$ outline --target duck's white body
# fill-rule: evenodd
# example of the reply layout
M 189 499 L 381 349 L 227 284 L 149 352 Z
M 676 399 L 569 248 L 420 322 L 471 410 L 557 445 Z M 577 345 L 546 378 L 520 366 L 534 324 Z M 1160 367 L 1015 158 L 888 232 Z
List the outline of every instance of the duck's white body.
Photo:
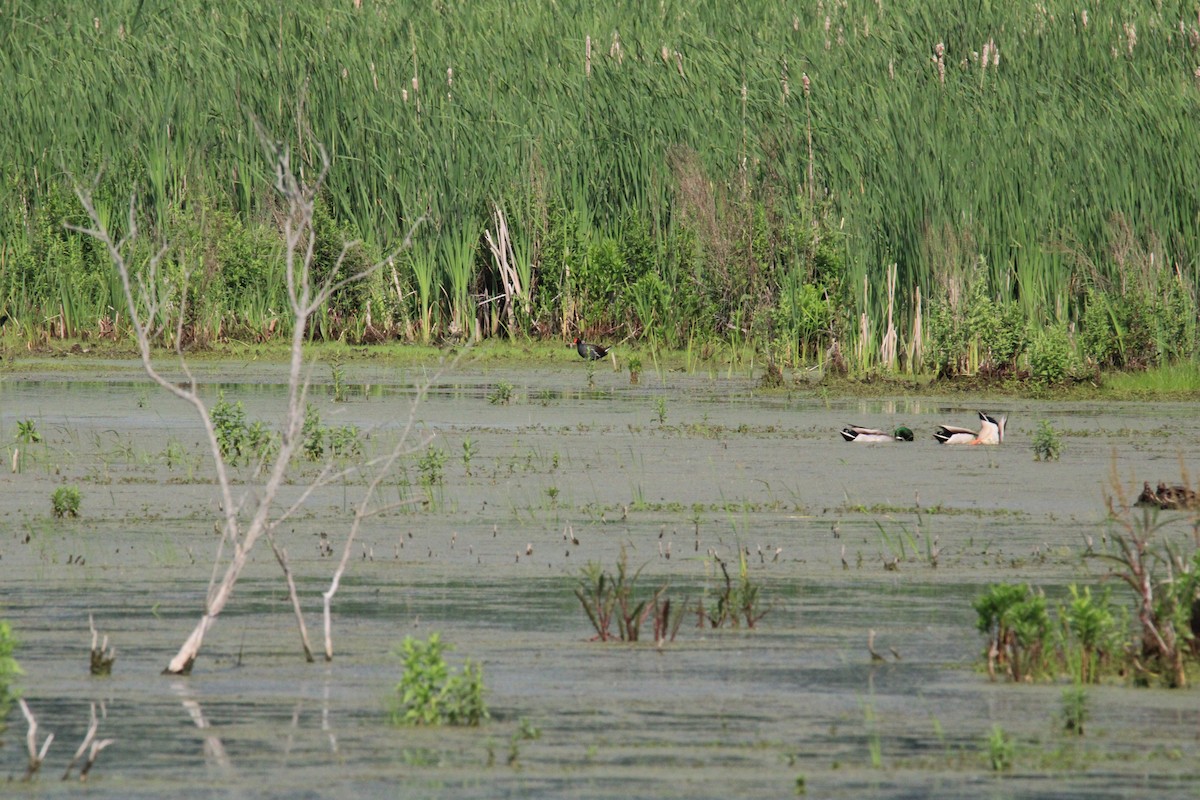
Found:
M 1003 442 L 1005 426 L 1007 419 L 1006 415 L 992 416 L 978 411 L 981 425 L 979 431 L 973 431 L 969 429 L 956 426 L 946 425 L 939 426 L 934 435 L 941 444 L 966 444 L 970 445 L 989 444 L 999 444 Z

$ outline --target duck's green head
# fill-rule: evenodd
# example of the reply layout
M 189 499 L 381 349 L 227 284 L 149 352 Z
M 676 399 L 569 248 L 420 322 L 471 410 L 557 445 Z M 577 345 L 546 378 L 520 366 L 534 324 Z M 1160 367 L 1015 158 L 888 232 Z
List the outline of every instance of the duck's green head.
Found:
M 910 442 L 914 440 L 914 435 L 911 429 L 905 426 L 899 426 L 894 432 L 894 436 L 896 440 Z

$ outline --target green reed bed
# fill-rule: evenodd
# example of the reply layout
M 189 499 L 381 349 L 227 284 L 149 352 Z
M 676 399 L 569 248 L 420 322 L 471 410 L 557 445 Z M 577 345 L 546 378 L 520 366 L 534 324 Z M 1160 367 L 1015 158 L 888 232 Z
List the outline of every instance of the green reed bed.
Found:
M 115 312 L 102 258 L 57 222 L 78 217 L 70 181 L 100 179 L 95 196 L 119 225 L 135 191 L 147 225 L 176 244 L 171 259 L 196 283 L 204 336 L 269 335 L 280 287 L 269 254 L 278 236 L 255 120 L 315 170 L 323 144 L 333 161 L 319 237 L 332 267 L 343 238 L 362 240 L 361 258 L 377 257 L 423 215 L 417 246 L 357 294 L 340 297 L 319 335 L 416 339 L 499 333 L 644 337 L 680 348 L 697 337 L 755 345 L 785 363 L 823 357 L 834 339 L 853 369 L 932 369 L 946 373 L 1027 368 L 1028 353 L 979 320 L 986 305 L 1016 305 L 1023 342 L 1047 326 L 1069 325 L 1074 366 L 1137 366 L 1195 357 L 1200 186 L 1200 26 L 1192 3 L 1132 4 L 1092 11 L 1057 0 L 1036 5 L 930 3 L 915 12 L 876 2 L 753 4 L 734 13 L 717 3 L 471 3 L 315 2 L 288 9 L 249 0 L 229 4 L 113 2 L 97 13 L 71 3 L 10 0 L 0 14 L 0 83 L 6 87 L 8 119 L 0 135 L 0 311 L 35 337 L 88 335 Z M 506 297 L 483 230 L 495 231 L 495 205 L 504 206 L 527 298 Z M 1132 298 L 1133 312 L 1106 312 Z

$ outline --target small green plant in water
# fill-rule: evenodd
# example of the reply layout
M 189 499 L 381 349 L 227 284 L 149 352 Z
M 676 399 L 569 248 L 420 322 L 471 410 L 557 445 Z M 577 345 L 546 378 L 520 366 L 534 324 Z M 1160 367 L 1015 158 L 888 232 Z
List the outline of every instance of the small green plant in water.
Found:
M 210 415 L 222 457 L 231 465 L 243 464 L 252 459 L 259 460 L 267 459 L 277 443 L 274 436 L 261 421 L 248 423 L 241 400 L 234 404 L 229 403 L 221 392 L 217 403 L 213 405 Z
M 716 608 L 707 612 L 702 600 L 699 609 L 702 619 L 706 616 L 711 627 L 718 628 L 728 624 L 735 629 L 743 624 L 748 628 L 754 628 L 768 610 L 761 605 L 760 588 L 750 576 L 745 551 L 739 547 L 739 579 L 735 585 L 729 573 L 725 561 L 714 555 L 713 559 L 720 569 L 723 577 L 724 585 L 717 596 Z
M 636 591 L 636 583 L 642 568 L 629 573 L 627 552 L 622 545 L 615 575 L 605 571 L 599 563 L 590 561 L 580 572 L 579 582 L 575 592 L 596 633 L 595 639 L 602 641 L 616 640 L 634 642 L 639 640 L 642 623 L 653 614 L 655 640 L 658 645 L 674 640 L 682 617 L 681 610 L 672 611 L 670 601 L 665 597 L 667 588 L 665 584 L 646 596 L 639 598 Z M 611 632 L 614 620 L 617 626 L 617 633 Z
M 431 444 L 418 459 L 417 464 L 420 485 L 425 493 L 427 501 L 432 507 L 444 482 L 444 469 L 448 456 L 445 451 Z
M 77 486 L 62 486 L 54 491 L 51 498 L 53 514 L 56 518 L 73 517 L 78 517 L 81 503 L 81 492 Z
M 1041 461 L 1059 460 L 1061 449 L 1061 436 L 1047 420 L 1041 420 L 1033 439 L 1033 448 L 1036 460 Z
M 497 383 L 488 397 L 489 402 L 493 405 L 506 405 L 510 403 L 513 396 L 514 388 L 512 384 L 505 382 Z
M 511 735 L 507 765 L 515 768 L 519 766 L 520 752 L 520 741 L 534 741 L 540 739 L 542 731 L 525 718 L 521 718 L 518 722 L 517 730 Z
M 631 356 L 628 361 L 628 367 L 630 378 L 630 384 L 639 384 L 640 374 L 642 370 L 642 362 L 640 358 L 636 356 Z
M 333 428 L 323 425 L 318 410 L 310 403 L 306 408 L 305 419 L 302 427 L 303 453 L 308 460 L 315 461 L 322 459 L 328 453 L 335 457 L 347 457 L 361 454 L 362 448 L 360 432 L 356 426 L 344 426 Z
M 463 452 L 462 457 L 465 475 L 471 477 L 471 463 L 476 451 L 476 443 L 470 437 L 466 437 L 462 443 Z
M 404 662 L 404 675 L 396 686 L 390 715 L 391 723 L 398 725 L 440 725 L 477 726 L 490 717 L 484 699 L 485 691 L 481 666 L 467 659 L 460 673 L 452 673 L 442 654 L 452 648 L 441 642 L 440 633 L 434 632 L 426 642 L 407 636 L 398 651 Z
M 181 443 L 172 439 L 168 443 L 162 455 L 162 459 L 169 470 L 173 470 L 177 467 L 183 464 L 186 458 L 186 451 Z
M 993 771 L 1000 772 L 1010 770 L 1013 764 L 1015 752 L 1015 747 L 1010 736 L 1005 732 L 999 724 L 995 724 L 989 734 L 986 742 L 989 765 Z
M 882 769 L 882 746 L 881 739 L 876 722 L 876 716 L 873 702 L 860 700 L 860 705 L 863 711 L 864 723 L 867 733 L 867 741 L 871 767 L 877 769 Z
M 1090 588 L 1085 586 L 1081 592 L 1073 583 L 1069 588 L 1071 599 L 1070 603 L 1060 608 L 1059 618 L 1065 623 L 1067 635 L 1065 649 L 1069 665 L 1076 665 L 1072 671 L 1076 680 L 1083 684 L 1099 682 L 1102 665 L 1108 663 L 1113 653 L 1119 653 L 1121 649 L 1119 625 L 1110 603 L 1110 592 L 1107 587 L 1100 596 L 1093 596 Z
M 348 388 L 345 382 L 345 375 L 344 368 L 340 362 L 336 360 L 331 363 L 331 374 L 333 397 L 333 402 L 345 402 L 348 398 Z
M 38 443 L 42 441 L 42 437 L 36 426 L 35 422 L 31 419 L 18 421 L 15 437 L 17 441 L 28 444 Z
M 661 425 L 665 424 L 667 417 L 667 405 L 665 397 L 660 396 L 656 398 L 655 402 L 656 410 L 656 417 L 659 424 Z
M 447 458 L 445 451 L 440 448 L 430 445 L 418 461 L 418 468 L 421 475 L 421 485 L 426 488 L 442 485 L 444 477 L 444 468 Z
M 990 639 L 987 653 L 989 674 L 994 678 L 998 668 L 1004 669 L 1014 681 L 1019 682 L 1033 678 L 1036 673 L 1044 669 L 1044 660 L 1050 635 L 1050 622 L 1045 596 L 1032 591 L 1028 585 L 997 584 L 989 587 L 988 593 L 974 601 L 973 605 L 978 615 L 977 628 Z
M 1079 736 L 1084 735 L 1084 724 L 1089 715 L 1088 700 L 1088 691 L 1081 685 L 1076 685 L 1063 690 L 1061 698 L 1061 716 L 1065 731 Z

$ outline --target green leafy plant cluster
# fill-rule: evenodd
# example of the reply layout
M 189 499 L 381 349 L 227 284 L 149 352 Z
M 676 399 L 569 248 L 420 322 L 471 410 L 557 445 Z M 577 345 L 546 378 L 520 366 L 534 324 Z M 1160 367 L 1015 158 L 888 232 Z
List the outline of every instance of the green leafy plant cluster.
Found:
M 81 492 L 77 486 L 60 486 L 51 495 L 52 512 L 55 518 L 78 517 L 81 504 Z
M 452 648 L 442 642 L 439 633 L 433 632 L 425 642 L 407 635 L 397 653 L 403 658 L 404 675 L 396 686 L 390 716 L 392 724 L 433 726 L 438 725 L 479 726 L 490 717 L 484 698 L 485 690 L 481 665 L 467 659 L 459 673 L 454 673 L 445 661 L 444 653 Z
M 719 628 L 727 625 L 734 628 L 744 625 L 748 628 L 754 628 L 769 609 L 763 605 L 761 598 L 761 586 L 753 580 L 749 572 L 745 551 L 739 547 L 739 563 L 738 578 L 736 582 L 731 577 L 725 561 L 715 555 L 711 557 L 721 571 L 722 581 L 716 593 L 716 599 L 711 609 L 707 608 L 702 599 L 699 605 L 699 612 L 712 628 Z
M 1128 588 L 1132 601 L 1132 614 L 1137 621 L 1138 638 L 1128 646 L 1130 672 L 1137 683 L 1161 682 L 1170 687 L 1183 687 L 1189 683 L 1189 670 L 1200 663 L 1200 540 L 1195 537 L 1196 512 L 1181 519 L 1173 514 L 1131 504 L 1120 489 L 1120 485 L 1114 474 L 1112 480 L 1113 492 L 1108 496 L 1109 522 L 1105 550 L 1097 555 L 1111 566 L 1111 577 Z M 1168 536 L 1166 529 L 1178 521 L 1190 528 L 1190 537 L 1181 541 Z
M 924 351 L 926 366 L 939 377 L 951 377 L 968 374 L 1003 375 L 1016 373 L 1029 344 L 1026 319 L 1018 303 L 1010 299 L 1000 299 L 1000 294 L 989 291 L 989 280 L 985 265 L 981 265 L 968 272 L 970 288 L 965 297 L 944 292 L 940 298 L 932 302 Z
M 1069 586 L 1070 599 L 1057 608 L 1057 622 L 1053 619 L 1046 597 L 1026 584 L 995 584 L 972 604 L 978 615 L 977 629 L 988 637 L 987 657 L 989 674 L 1002 672 L 1014 681 L 1029 681 L 1066 674 L 1081 684 L 1098 683 L 1104 675 L 1114 675 L 1126 669 L 1128 617 L 1114 607 L 1108 589 L 1096 596 L 1088 587 Z
M 1028 353 L 1030 377 L 1034 383 L 1044 387 L 1062 384 L 1073 375 L 1075 367 L 1075 355 L 1065 326 L 1060 324 L 1045 327 L 1036 332 L 1031 340 Z
M 15 436 L 16 441 L 27 444 L 39 443 L 43 440 L 41 434 L 37 429 L 36 423 L 31 419 L 27 419 L 18 421 Z
M 676 607 L 673 611 L 665 583 L 647 594 L 638 591 L 637 582 L 643 567 L 630 573 L 627 553 L 623 545 L 613 574 L 607 571 L 598 563 L 589 561 L 580 571 L 575 594 L 595 631 L 597 641 L 639 642 L 643 623 L 653 615 L 654 621 L 654 639 L 657 644 L 673 641 L 682 618 L 682 608 Z
M 1061 435 L 1051 424 L 1048 420 L 1040 420 L 1032 442 L 1036 461 L 1056 461 L 1060 458 L 1062 448 Z
M 319 411 L 310 403 L 306 408 L 305 418 L 302 427 L 303 446 L 302 450 L 307 460 L 318 461 L 325 457 L 327 453 L 332 457 L 341 458 L 360 455 L 362 451 L 361 434 L 356 426 L 329 427 L 322 424 Z
M 229 403 L 222 392 L 217 401 L 210 410 L 210 416 L 222 457 L 231 465 L 238 465 L 267 458 L 278 444 L 277 438 L 262 421 L 248 422 L 243 405 L 240 400 L 235 404 Z
M 501 381 L 495 385 L 487 397 L 488 401 L 493 405 L 506 405 L 510 403 L 513 397 L 514 389 L 513 385 L 505 381 Z

